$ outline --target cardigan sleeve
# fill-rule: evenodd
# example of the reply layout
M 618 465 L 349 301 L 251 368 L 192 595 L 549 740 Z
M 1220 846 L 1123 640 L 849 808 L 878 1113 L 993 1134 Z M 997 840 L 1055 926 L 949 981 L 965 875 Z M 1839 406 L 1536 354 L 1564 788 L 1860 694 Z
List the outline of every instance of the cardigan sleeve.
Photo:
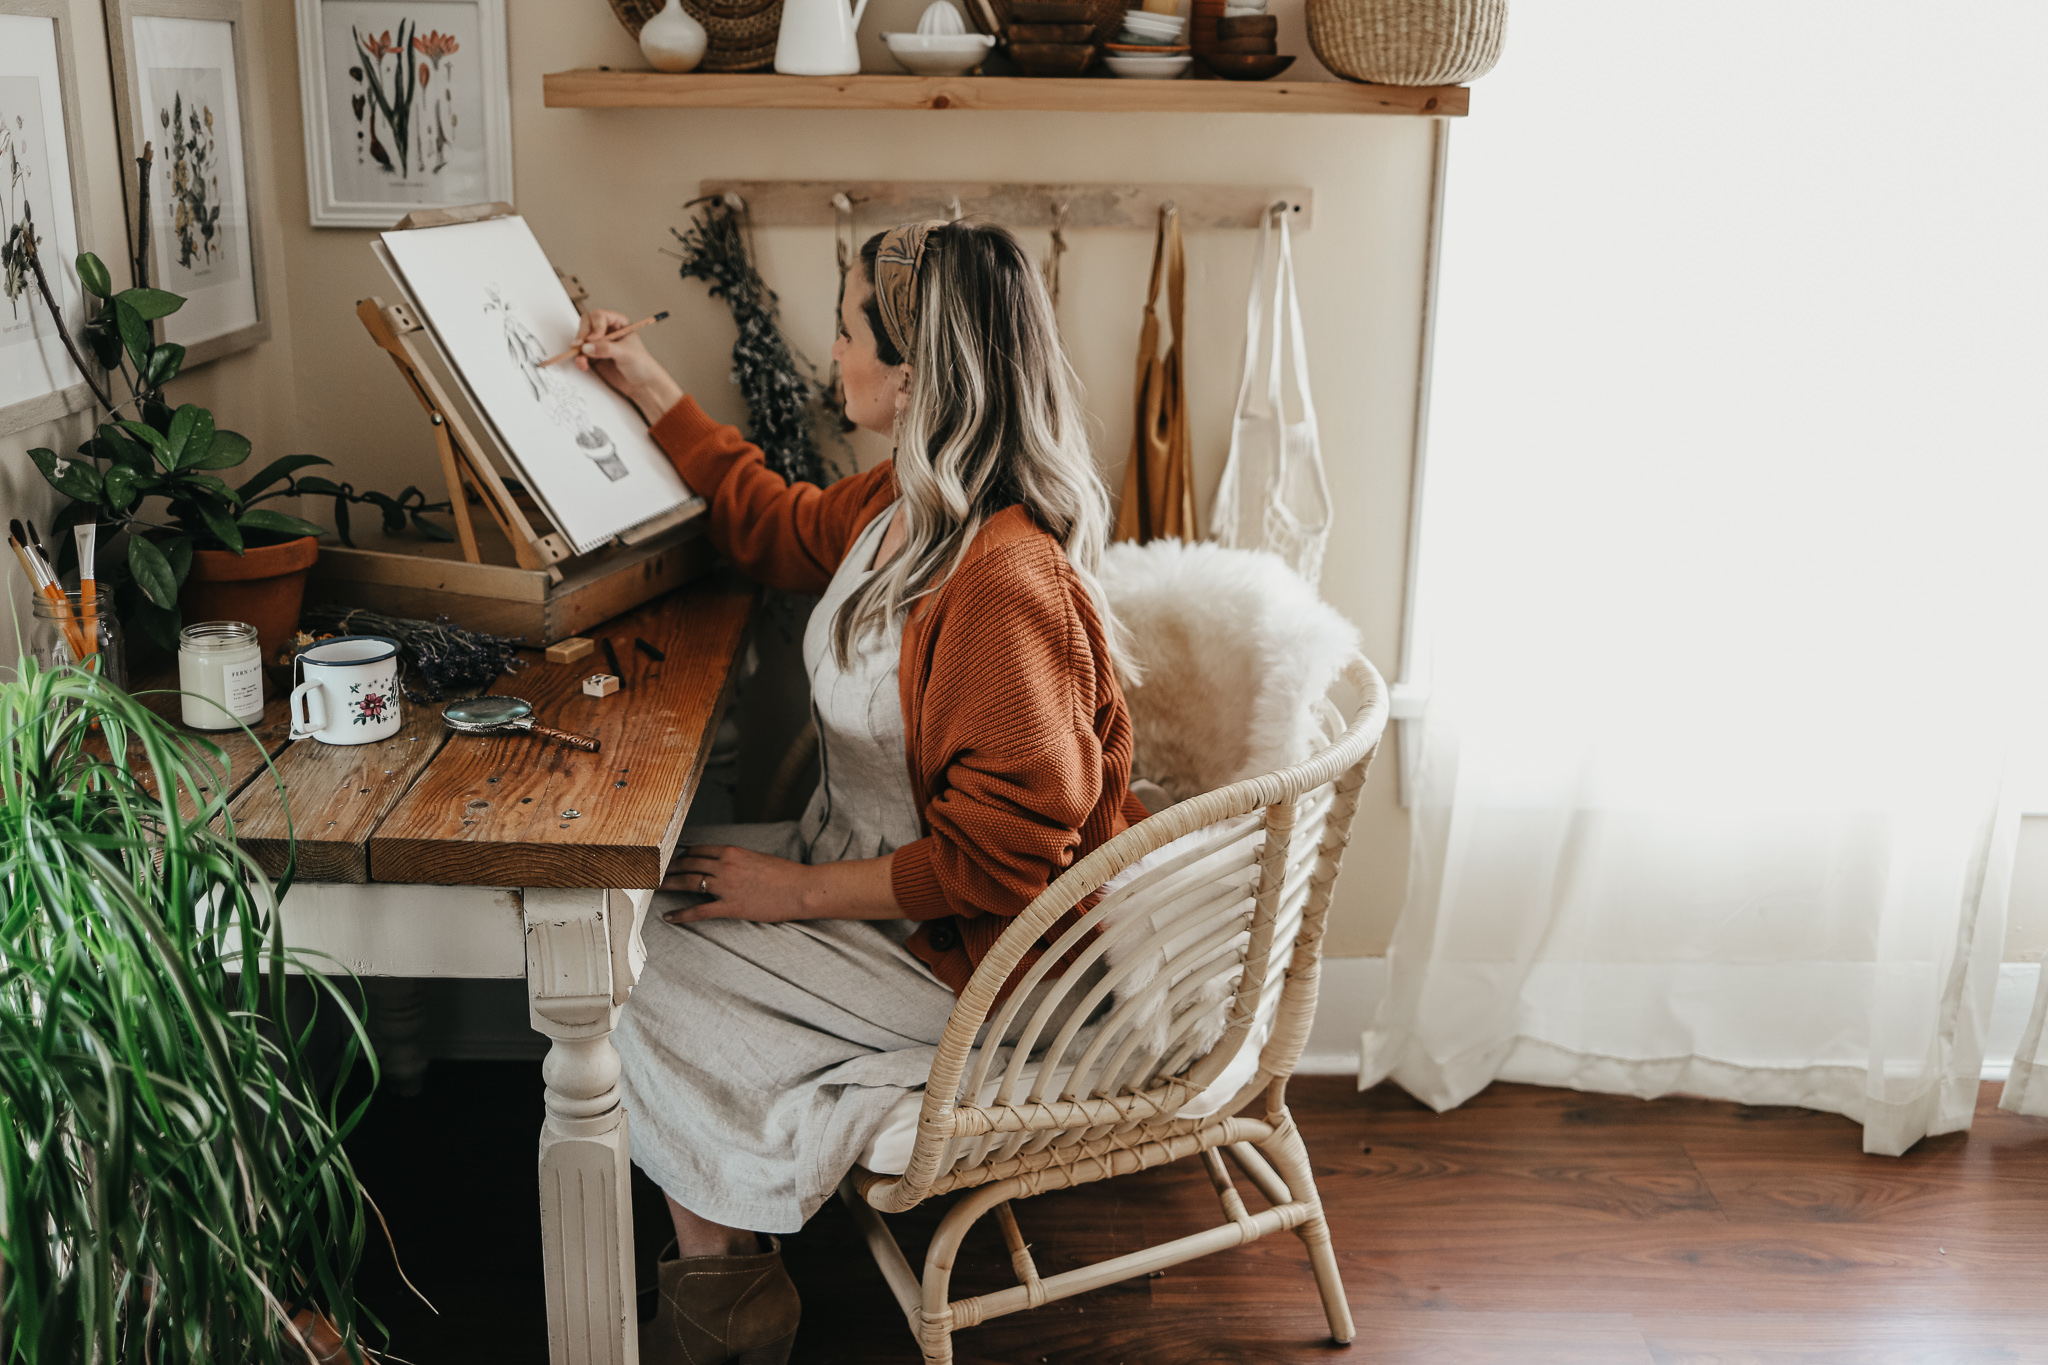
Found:
M 714 422 L 691 398 L 685 395 L 650 430 L 686 482 L 710 504 L 710 535 L 715 547 L 756 580 L 789 591 L 816 595 L 825 589 L 855 536 L 893 496 L 893 467 L 887 462 L 823 488 L 804 482 L 791 483 L 767 468 L 762 452 L 731 426 Z
M 923 813 L 930 834 L 894 851 L 890 878 L 896 901 L 912 920 L 1018 914 L 1080 856 L 1083 828 L 1103 788 L 1103 748 L 1093 728 L 1097 671 L 1090 642 L 1063 585 L 1053 573 L 1023 569 L 1017 554 L 1002 554 L 960 569 L 943 619 L 935 623 L 923 667 L 932 681 L 924 690 L 923 714 L 913 719 L 918 770 L 938 774 L 929 784 Z

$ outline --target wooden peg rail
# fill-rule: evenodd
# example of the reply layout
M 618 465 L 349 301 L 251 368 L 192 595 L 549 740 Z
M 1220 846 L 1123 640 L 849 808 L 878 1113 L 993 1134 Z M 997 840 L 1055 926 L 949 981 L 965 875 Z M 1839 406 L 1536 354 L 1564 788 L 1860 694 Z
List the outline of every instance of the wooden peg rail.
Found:
M 1153 229 L 1161 203 L 1176 203 L 1185 230 L 1258 228 L 1268 207 L 1280 201 L 1288 205 L 1290 226 L 1297 233 L 1313 225 L 1314 191 L 1309 187 L 1283 185 L 749 180 L 701 180 L 698 193 L 703 196 L 740 195 L 756 227 L 834 227 L 834 195 L 844 194 L 853 201 L 857 221 L 878 226 L 920 219 L 984 216 L 1014 228 L 1052 228 L 1057 205 L 1065 204 L 1062 231 L 1108 228 Z

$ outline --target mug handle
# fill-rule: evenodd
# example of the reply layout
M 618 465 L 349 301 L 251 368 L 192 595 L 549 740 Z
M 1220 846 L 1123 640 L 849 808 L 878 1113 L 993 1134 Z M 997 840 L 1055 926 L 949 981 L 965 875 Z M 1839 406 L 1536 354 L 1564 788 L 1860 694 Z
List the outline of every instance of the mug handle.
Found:
M 327 711 L 321 682 L 307 681 L 296 686 L 290 694 L 289 707 L 291 722 L 289 737 L 295 739 L 313 737 L 327 726 Z M 302 726 L 300 715 L 302 697 L 305 701 L 308 718 Z M 310 718 L 316 710 L 319 718 L 316 722 Z

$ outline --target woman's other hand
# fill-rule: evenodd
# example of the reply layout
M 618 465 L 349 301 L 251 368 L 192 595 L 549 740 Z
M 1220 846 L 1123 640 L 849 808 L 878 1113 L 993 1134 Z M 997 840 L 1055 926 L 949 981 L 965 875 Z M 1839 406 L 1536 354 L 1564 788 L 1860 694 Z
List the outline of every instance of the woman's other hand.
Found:
M 889 856 L 811 866 L 733 846 L 699 845 L 677 849 L 660 889 L 713 897 L 704 903 L 664 913 L 665 920 L 677 924 L 716 919 L 739 919 L 760 922 L 826 919 L 884 920 L 905 918 L 892 893 Z
M 652 426 L 684 395 L 682 389 L 648 351 L 638 333 L 614 341 L 602 340 L 609 333 L 630 325 L 633 320 L 616 311 L 595 308 L 582 315 L 576 339 L 581 352 L 571 362 L 580 369 L 592 371 L 637 407 L 647 422 Z

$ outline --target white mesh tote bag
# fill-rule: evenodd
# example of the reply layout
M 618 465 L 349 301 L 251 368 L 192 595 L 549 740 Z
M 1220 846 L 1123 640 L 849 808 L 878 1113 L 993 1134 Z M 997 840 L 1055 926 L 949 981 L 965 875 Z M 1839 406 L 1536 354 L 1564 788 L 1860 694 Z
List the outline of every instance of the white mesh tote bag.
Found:
M 1212 538 L 1228 546 L 1274 551 L 1314 587 L 1318 583 L 1332 516 L 1331 500 L 1320 455 L 1317 424 L 1308 382 L 1306 353 L 1285 207 L 1275 205 L 1263 224 L 1248 298 L 1244 369 L 1235 411 L 1229 455 L 1211 514 Z M 1280 218 L 1269 308 L 1266 281 L 1275 216 Z M 1254 393 L 1260 355 L 1267 357 L 1264 394 Z M 1283 399 L 1284 369 L 1297 415 L 1290 421 Z

